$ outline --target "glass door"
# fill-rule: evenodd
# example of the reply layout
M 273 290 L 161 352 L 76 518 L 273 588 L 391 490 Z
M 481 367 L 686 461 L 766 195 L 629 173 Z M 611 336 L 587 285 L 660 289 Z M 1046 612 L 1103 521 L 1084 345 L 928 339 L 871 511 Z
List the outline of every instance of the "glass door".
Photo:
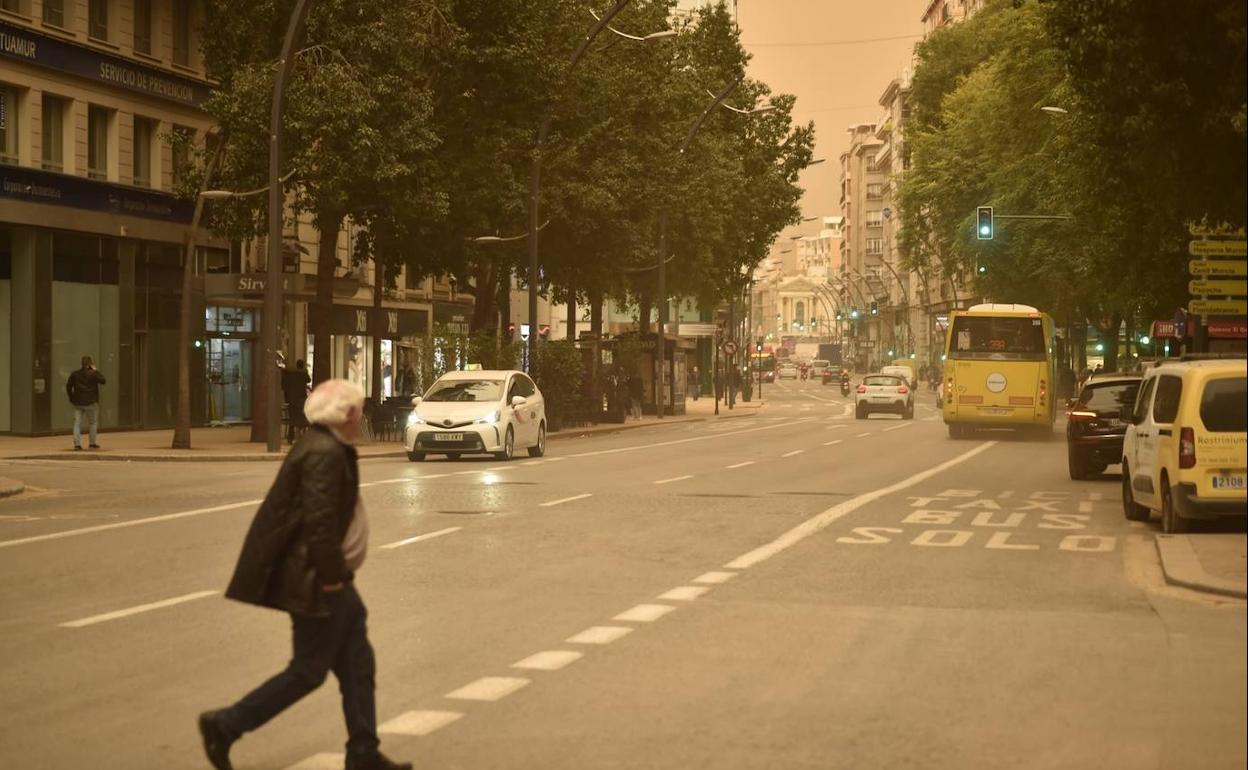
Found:
M 251 403 L 250 390 L 251 384 L 252 344 L 249 340 L 210 338 L 208 342 L 208 374 L 210 399 L 209 414 L 210 422 L 217 424 L 248 421 L 251 416 Z

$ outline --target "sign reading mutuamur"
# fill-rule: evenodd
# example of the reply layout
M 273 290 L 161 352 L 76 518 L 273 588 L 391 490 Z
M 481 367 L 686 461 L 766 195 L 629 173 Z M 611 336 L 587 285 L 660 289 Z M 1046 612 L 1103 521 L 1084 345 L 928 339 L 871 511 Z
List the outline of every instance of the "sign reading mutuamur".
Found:
M 83 46 L 0 21 L 0 56 L 79 76 L 118 87 L 194 107 L 200 107 L 209 95 L 210 89 L 208 84 L 131 61 L 118 56 L 93 50 Z

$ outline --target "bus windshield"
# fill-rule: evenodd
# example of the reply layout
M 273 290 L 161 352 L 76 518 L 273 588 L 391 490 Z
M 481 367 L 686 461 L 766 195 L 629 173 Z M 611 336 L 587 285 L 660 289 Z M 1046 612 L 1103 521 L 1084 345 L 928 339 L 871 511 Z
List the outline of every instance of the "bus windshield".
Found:
M 949 358 L 968 360 L 1007 360 L 1042 361 L 1046 359 L 1046 347 L 1042 321 L 1040 317 L 988 316 L 959 316 L 954 321 L 950 338 Z
M 755 354 L 753 358 L 753 371 L 771 371 L 775 369 L 775 358 L 773 354 Z

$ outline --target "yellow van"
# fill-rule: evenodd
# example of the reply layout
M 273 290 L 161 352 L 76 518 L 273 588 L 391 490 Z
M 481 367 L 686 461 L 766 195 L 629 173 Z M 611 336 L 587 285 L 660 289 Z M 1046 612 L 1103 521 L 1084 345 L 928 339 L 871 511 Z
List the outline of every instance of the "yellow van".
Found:
M 961 438 L 977 427 L 1022 427 L 1050 434 L 1056 415 L 1054 392 L 1056 369 L 1054 324 L 1049 316 L 1030 306 L 1013 304 L 983 304 L 951 313 L 946 339 L 942 403 L 943 417 L 952 438 Z
M 1163 529 L 1167 533 L 1186 532 L 1192 519 L 1246 518 L 1248 511 L 1248 359 L 1241 359 L 1187 357 L 1159 364 L 1146 372 L 1131 413 L 1124 442 L 1122 465 L 1123 507 L 1127 519 L 1147 520 L 1153 511 L 1161 512 Z

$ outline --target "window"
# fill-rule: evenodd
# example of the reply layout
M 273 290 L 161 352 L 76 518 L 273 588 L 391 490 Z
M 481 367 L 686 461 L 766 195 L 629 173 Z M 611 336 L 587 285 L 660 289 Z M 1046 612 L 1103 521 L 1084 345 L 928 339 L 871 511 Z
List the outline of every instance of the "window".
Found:
M 498 401 L 501 396 L 503 383 L 501 380 L 474 380 L 453 379 L 438 381 L 425 397 L 424 401 L 435 402 L 489 402 Z
M 173 184 L 176 189 L 183 184 L 190 166 L 191 158 L 191 146 L 193 139 L 193 130 L 189 128 L 175 125 L 172 130 L 172 168 Z
M 1039 318 L 988 316 L 962 316 L 955 319 L 952 331 L 949 358 L 967 360 L 1019 360 L 1042 361 L 1046 359 L 1046 347 L 1042 323 Z
M 151 0 L 134 0 L 134 30 L 133 49 L 137 52 L 150 55 L 152 51 L 151 46 L 152 15 L 151 10 Z
M 61 28 L 65 28 L 64 7 L 64 0 L 44 0 L 43 5 L 42 18 L 44 23 Z
M 107 109 L 93 105 L 88 107 L 88 177 L 95 179 L 108 179 L 109 156 L 108 152 L 111 114 Z
M 1157 378 L 1156 394 L 1153 405 L 1153 422 L 1159 424 L 1172 424 L 1177 416 L 1182 390 L 1182 381 L 1180 377 L 1172 375 L 1163 375 Z
M 190 0 L 172 0 L 173 55 L 174 64 L 190 67 L 191 25 L 191 13 Z
M 1212 380 L 1206 383 L 1201 399 L 1200 412 L 1201 420 L 1207 430 L 1215 432 L 1231 432 L 1244 433 L 1248 428 L 1248 379 L 1238 377 Z
M 88 29 L 89 38 L 105 41 L 109 40 L 109 17 L 108 0 L 89 0 Z
M 19 161 L 19 136 L 20 116 L 19 93 L 16 87 L 0 84 L 0 163 L 12 164 L 16 165 Z
M 0 9 L 18 14 L 23 14 L 22 0 L 0 0 Z
M 1140 383 L 1135 381 L 1088 385 L 1079 397 L 1077 408 L 1093 411 L 1102 416 L 1113 416 L 1130 412 L 1138 394 Z
M 1141 389 L 1133 410 L 1132 422 L 1136 424 L 1141 424 L 1147 416 L 1156 379 L 1155 378 L 1147 380 Z
M 868 255 L 881 255 L 883 252 L 883 243 L 882 239 L 876 238 L 866 240 L 866 248 L 865 253 Z
M 154 121 L 136 116 L 134 120 L 132 145 L 133 153 L 133 185 L 143 187 L 151 187 L 152 147 L 152 140 L 155 133 L 155 125 Z
M 872 154 L 865 157 L 866 171 L 871 172 L 875 171 L 877 167 L 876 164 L 876 155 Z
M 66 101 L 45 92 L 42 99 L 42 167 L 47 170 L 58 171 L 63 171 L 64 157 L 64 117 L 66 113 Z
M 868 199 L 878 199 L 882 197 L 882 183 L 870 183 L 867 185 L 866 194 Z
M 865 225 L 868 227 L 883 227 L 883 221 L 882 212 L 879 210 L 870 210 L 865 212 Z

